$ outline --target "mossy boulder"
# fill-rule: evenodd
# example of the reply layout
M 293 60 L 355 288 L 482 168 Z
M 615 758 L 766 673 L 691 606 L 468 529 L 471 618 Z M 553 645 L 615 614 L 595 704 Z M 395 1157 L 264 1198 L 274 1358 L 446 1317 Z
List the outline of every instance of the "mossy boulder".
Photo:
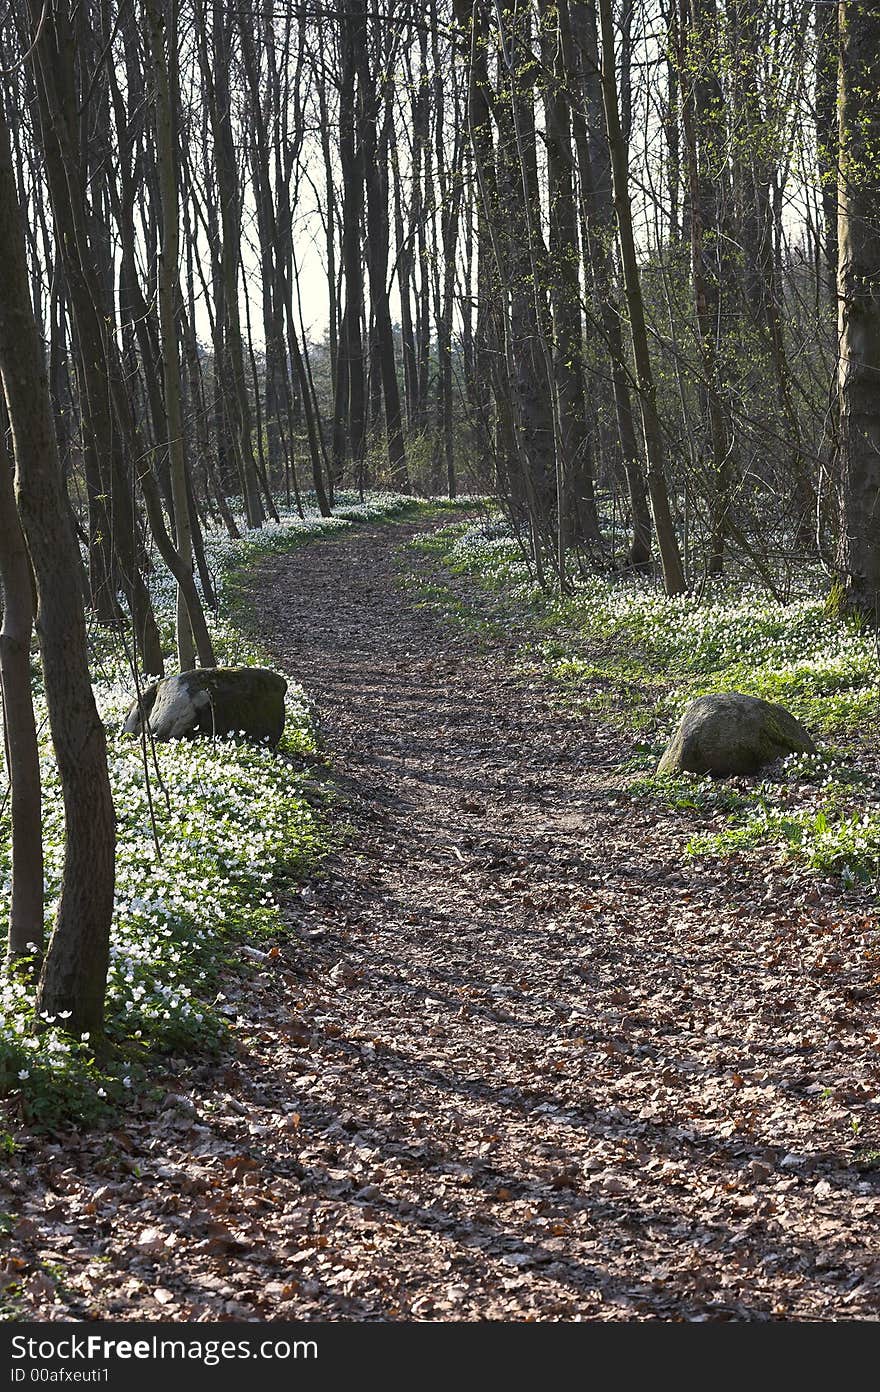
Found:
M 225 668 L 200 668 L 161 680 L 145 689 L 129 710 L 124 726 L 126 733 L 140 734 L 146 720 L 153 738 L 160 742 L 180 738 L 241 733 L 250 739 L 277 744 L 284 729 L 286 681 L 280 674 L 261 667 L 229 667 Z
M 816 753 L 816 747 L 807 729 L 782 706 L 737 692 L 727 692 L 700 697 L 688 705 L 658 766 L 658 774 L 674 774 L 686 772 L 724 776 L 753 774 L 776 759 L 795 753 Z

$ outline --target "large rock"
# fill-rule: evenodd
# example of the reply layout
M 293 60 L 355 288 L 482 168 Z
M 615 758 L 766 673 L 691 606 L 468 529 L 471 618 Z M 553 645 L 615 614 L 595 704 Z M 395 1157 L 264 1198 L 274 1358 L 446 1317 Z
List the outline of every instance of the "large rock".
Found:
M 729 692 L 699 697 L 688 705 L 671 740 L 658 765 L 658 774 L 672 774 L 686 772 L 724 776 L 755 773 L 763 766 L 792 753 L 816 753 L 816 747 L 806 728 L 782 706 L 737 692 Z
M 259 667 L 200 668 L 161 680 L 145 689 L 129 710 L 124 726 L 126 733 L 140 734 L 146 718 L 152 737 L 158 741 L 201 735 L 209 736 L 240 732 L 253 739 L 277 743 L 284 729 L 286 680 L 278 673 Z

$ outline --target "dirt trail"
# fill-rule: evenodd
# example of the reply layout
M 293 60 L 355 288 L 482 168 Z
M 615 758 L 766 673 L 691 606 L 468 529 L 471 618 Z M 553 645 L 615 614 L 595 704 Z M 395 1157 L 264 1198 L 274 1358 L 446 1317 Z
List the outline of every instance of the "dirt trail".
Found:
M 401 582 L 401 571 L 429 563 L 400 556 L 407 529 L 385 526 L 314 544 L 265 564 L 254 583 L 255 611 L 279 662 L 306 684 L 321 711 L 341 816 L 354 824 L 346 849 L 288 907 L 298 940 L 233 1001 L 243 1018 L 241 1052 L 222 1066 L 185 1073 L 175 1084 L 181 1103 L 126 1130 L 126 1173 L 109 1158 L 88 1243 L 80 1227 L 67 1247 L 69 1311 L 112 1317 L 308 1319 L 875 1318 L 880 1310 L 879 1173 L 865 1161 L 877 1112 L 876 1013 L 858 945 L 862 913 L 783 865 L 685 860 L 681 849 L 693 822 L 617 794 L 626 741 L 594 724 L 552 712 L 548 690 L 515 674 L 508 646 L 489 647 L 425 614 Z M 60 1223 L 89 1180 L 81 1168 L 53 1194 Z

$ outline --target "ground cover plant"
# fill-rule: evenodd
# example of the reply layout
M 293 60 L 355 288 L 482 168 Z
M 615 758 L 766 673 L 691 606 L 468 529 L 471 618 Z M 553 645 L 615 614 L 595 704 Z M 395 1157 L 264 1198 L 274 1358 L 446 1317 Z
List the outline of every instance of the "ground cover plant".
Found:
M 769 856 L 681 857 L 688 835 L 722 825 L 712 813 L 631 796 L 621 773 L 633 741 L 613 707 L 592 717 L 534 667 L 521 652 L 531 631 L 534 663 L 552 631 L 503 591 L 485 592 L 402 545 L 424 523 L 416 517 L 405 526 L 359 526 L 256 567 L 238 593 L 276 668 L 298 674 L 316 701 L 337 792 L 325 815 L 346 834 L 308 880 L 283 894 L 284 934 L 241 936 L 227 945 L 244 969 L 220 982 L 216 1013 L 233 1027 L 217 1058 L 182 1048 L 150 1058 L 149 1086 L 94 1128 L 54 1125 L 49 1136 L 12 1120 L 0 1180 L 0 1312 L 7 1318 L 113 1320 L 750 1319 L 863 1317 L 876 1310 L 877 1121 L 876 910 L 828 879 Z M 398 584 L 407 567 L 426 579 L 424 589 Z M 727 798 L 749 797 L 749 789 L 730 782 Z
M 572 596 L 547 595 L 537 583 L 519 541 L 503 518 L 471 523 L 458 522 L 412 543 L 416 551 L 440 561 L 448 579 L 418 580 L 423 589 L 432 587 L 433 602 L 454 619 L 463 602 L 450 586 L 449 576 L 467 576 L 518 612 L 524 662 L 551 676 L 565 706 L 602 711 L 604 719 L 635 734 L 625 787 L 628 797 L 657 799 L 718 823 L 694 833 L 687 843 L 688 854 L 722 854 L 770 844 L 816 871 L 840 876 L 846 881 L 874 879 L 880 870 L 880 797 L 874 732 L 880 710 L 880 684 L 876 636 L 858 616 L 840 617 L 825 577 L 815 571 L 803 575 L 786 600 L 769 596 L 765 588 L 738 575 L 669 597 L 653 581 L 637 576 L 577 574 Z M 782 759 L 764 778 L 720 780 L 692 775 L 658 776 L 652 772 L 680 713 L 692 698 L 731 689 L 783 704 L 811 730 L 820 746 L 820 754 Z
M 121 726 L 136 685 L 128 648 L 120 634 L 94 627 L 91 634 L 94 687 L 109 739 L 108 755 L 118 823 L 115 906 L 108 987 L 106 1040 L 77 1039 L 64 1032 L 64 1019 L 34 1019 L 27 962 L 0 982 L 0 1089 L 28 1121 L 51 1122 L 66 1114 L 84 1123 L 124 1100 L 143 1077 L 151 1054 L 216 1049 L 228 1028 L 231 1013 L 223 990 L 224 979 L 242 967 L 242 943 L 269 951 L 280 930 L 278 885 L 312 867 L 323 849 L 321 821 L 311 801 L 303 758 L 316 752 L 316 732 L 308 696 L 289 673 L 285 731 L 277 751 L 234 737 L 148 745 L 122 733 Z M 323 518 L 313 505 L 234 540 L 217 530 L 206 535 L 207 555 L 218 593 L 218 610 L 209 619 L 219 663 L 245 665 L 268 661 L 263 646 L 247 632 L 236 602 L 239 580 L 261 557 L 420 507 L 401 494 L 339 495 L 333 517 Z M 39 669 L 35 663 L 32 676 L 41 731 L 47 928 L 61 882 L 64 828 L 61 792 L 48 733 Z M 152 574 L 153 597 L 167 649 L 172 649 L 175 606 L 174 582 L 162 567 Z M 0 931 L 6 933 L 10 880 L 8 808 L 0 826 Z
M 8 0 L 0 37 L 0 698 L 8 791 L 0 790 L 0 878 L 9 898 L 0 1004 L 0 1318 L 205 1320 L 876 1319 L 880 1310 L 880 1035 L 880 739 L 880 476 L 880 5 L 844 0 L 720 5 L 356 0 L 294 9 L 172 0 Z M 748 777 L 658 777 L 683 766 Z M 200 743 L 151 746 L 193 724 Z M 417 532 L 463 523 L 408 550 Z

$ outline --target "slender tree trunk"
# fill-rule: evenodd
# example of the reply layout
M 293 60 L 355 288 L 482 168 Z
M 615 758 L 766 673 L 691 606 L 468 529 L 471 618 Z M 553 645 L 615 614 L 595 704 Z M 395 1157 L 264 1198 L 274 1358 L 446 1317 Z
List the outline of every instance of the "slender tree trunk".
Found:
M 64 495 L 42 347 L 31 305 L 23 236 L 5 119 L 0 113 L 0 263 L 4 268 L 4 292 L 0 299 L 0 371 L 12 426 L 18 510 L 34 573 L 38 600 L 37 623 L 50 724 L 63 792 L 66 832 L 64 870 L 54 929 L 43 968 L 37 999 L 37 1009 L 57 1018 L 63 1011 L 70 1032 L 102 1032 L 114 896 L 115 820 L 108 772 L 105 734 L 95 704 L 88 664 L 85 622 L 76 576 L 78 559 Z
M 880 4 L 843 0 L 839 7 L 841 50 L 839 98 L 839 251 L 838 294 L 840 349 L 838 383 L 840 414 L 841 490 L 840 569 L 844 580 L 846 605 L 867 614 L 876 624 L 880 618 Z
M 29 953 L 42 954 L 44 930 L 40 762 L 31 686 L 30 652 L 33 623 L 32 575 L 16 507 L 11 460 L 7 451 L 5 423 L 0 420 L 0 584 L 2 588 L 3 612 L 0 633 L 0 672 L 6 765 L 11 794 L 12 870 L 8 941 L 8 955 L 11 960 Z
M 212 131 L 219 211 L 222 231 L 218 269 L 223 311 L 218 308 L 217 323 L 220 349 L 219 370 L 226 397 L 226 409 L 232 428 L 233 445 L 249 527 L 261 527 L 266 516 L 261 499 L 251 431 L 251 416 L 244 364 L 240 315 L 238 270 L 242 232 L 242 192 L 239 184 L 232 119 L 231 69 L 232 57 L 230 36 L 232 16 L 219 0 L 211 0 L 212 22 L 212 43 L 209 57 L 202 0 L 197 0 L 198 26 L 201 32 L 200 61 Z
M 164 398 L 175 527 L 175 540 L 181 569 L 193 576 L 193 546 L 184 445 L 178 327 L 175 301 L 178 288 L 179 218 L 176 145 L 174 126 L 174 77 L 177 49 L 176 0 L 145 0 L 153 74 L 162 234 L 159 261 L 158 293 L 164 376 Z M 194 668 L 197 648 L 201 666 L 216 665 L 207 625 L 192 622 L 186 598 L 189 587 L 177 585 L 177 643 L 180 671 Z
M 702 374 L 701 393 L 707 418 L 711 462 L 704 461 L 708 487 L 710 522 L 708 573 L 717 576 L 723 572 L 730 507 L 732 472 L 730 433 L 722 396 L 723 347 L 719 340 L 724 311 L 722 265 L 730 239 L 723 224 L 723 209 L 727 200 L 726 153 L 729 141 L 720 73 L 720 55 L 717 44 L 717 16 L 713 0 L 691 0 L 686 44 L 681 54 L 683 128 L 686 142 L 691 231 L 691 268 L 699 358 Z
M 469 0 L 455 0 L 455 13 L 460 35 L 460 43 L 468 74 L 466 108 L 476 190 L 476 321 L 474 333 L 474 378 L 470 388 L 474 433 L 487 452 L 494 452 L 496 489 L 500 496 L 512 496 L 517 487 L 518 465 L 509 398 L 509 383 L 503 384 L 506 356 L 505 332 L 507 291 L 500 236 L 494 232 L 498 219 L 498 199 L 488 63 L 488 22 L 484 7 Z
M 645 479 L 642 467 L 629 380 L 629 364 L 623 341 L 622 318 L 613 262 L 616 225 L 612 186 L 611 163 L 605 119 L 599 63 L 598 34 L 594 0 L 559 0 L 560 33 L 566 70 L 576 77 L 582 99 L 571 106 L 593 297 L 610 364 L 611 385 L 623 467 L 632 520 L 632 534 L 627 561 L 628 565 L 641 570 L 650 564 L 652 524 Z
M 666 591 L 670 595 L 682 593 L 687 587 L 672 518 L 666 479 L 662 429 L 657 409 L 655 384 L 649 349 L 640 276 L 636 252 L 629 187 L 628 151 L 621 124 L 618 100 L 611 0 L 598 0 L 602 49 L 601 74 L 606 125 L 611 162 L 618 237 L 630 325 L 648 469 L 648 489 Z
M 823 222 L 821 241 L 821 249 L 824 266 L 824 283 L 831 301 L 836 310 L 838 241 L 837 172 L 838 138 L 837 123 L 838 49 L 838 7 L 827 0 L 814 0 L 816 55 L 816 150 Z
M 392 126 L 389 138 L 389 152 L 393 183 L 393 200 L 397 271 L 401 316 L 401 336 L 404 379 L 404 396 L 407 430 L 412 434 L 416 425 L 416 355 L 412 307 L 413 253 L 413 228 L 404 226 L 403 207 L 403 188 L 396 135 Z M 420 159 L 420 151 L 413 149 L 413 163 Z M 418 176 L 414 170 L 413 185 Z
M 80 130 L 72 66 L 72 36 L 60 13 L 43 27 L 37 51 L 36 88 L 43 151 L 58 246 L 63 260 L 69 298 L 76 329 L 78 365 L 87 449 L 93 449 L 96 484 L 102 488 L 104 510 L 116 568 L 112 578 L 124 587 L 131 612 L 136 643 L 146 672 L 161 675 L 163 664 L 159 634 L 148 591 L 139 570 L 137 550 L 138 531 L 124 451 L 132 452 L 133 432 L 129 429 L 130 409 L 116 343 L 108 329 L 110 316 L 103 306 L 101 280 L 88 231 L 88 219 L 83 199 L 85 181 L 79 144 Z M 40 0 L 30 0 L 30 16 L 35 29 L 43 25 Z
M 504 12 L 495 4 L 500 47 L 499 92 L 494 111 L 498 130 L 496 149 L 496 179 L 499 223 L 497 233 L 504 255 L 510 299 L 510 319 L 515 376 L 515 394 L 529 476 L 528 484 L 537 505 L 533 520 L 536 531 L 551 539 L 555 526 L 554 518 L 566 482 L 558 478 L 558 470 L 564 474 L 564 460 L 557 456 L 556 407 L 553 398 L 555 387 L 546 354 L 552 332 L 546 293 L 546 251 L 541 234 L 534 96 L 535 73 L 530 14 L 523 6 Z
M 366 197 L 366 246 L 371 310 L 373 315 L 377 363 L 381 379 L 389 469 L 394 487 L 406 493 L 409 484 L 394 340 L 387 283 L 388 252 L 390 236 L 388 192 L 388 164 L 387 113 L 380 132 L 379 113 L 388 102 L 377 74 L 372 73 L 368 49 L 366 12 L 363 0 L 354 0 L 353 42 L 362 106 L 363 167 Z
M 355 32 L 359 22 L 357 0 L 344 0 L 340 13 L 339 34 L 341 64 L 339 110 L 339 155 L 342 183 L 342 235 L 341 256 L 345 290 L 344 306 L 340 330 L 335 391 L 333 439 L 333 481 L 341 481 L 349 450 L 352 458 L 356 483 L 360 485 L 364 471 L 366 415 L 364 357 L 361 323 L 363 315 L 363 268 L 361 254 L 361 238 L 363 215 L 363 164 L 361 126 L 362 96 L 358 91 Z
M 562 450 L 568 473 L 568 493 L 576 534 L 596 546 L 600 541 L 587 413 L 584 365 L 584 340 L 580 305 L 578 219 L 575 194 L 569 87 L 570 76 L 565 64 L 558 6 L 551 0 L 541 0 L 541 35 L 544 72 L 545 138 L 547 157 L 549 220 L 549 263 L 550 296 L 553 321 L 553 368 L 558 395 Z
M 440 208 L 440 243 L 437 256 L 435 325 L 438 363 L 437 412 L 438 435 L 436 452 L 438 460 L 442 451 L 445 467 L 445 489 L 450 498 L 455 496 L 456 482 L 453 404 L 454 373 L 453 368 L 453 312 L 463 187 L 462 172 L 464 136 L 457 123 L 457 109 L 453 103 L 454 128 L 450 131 L 446 116 L 445 93 L 447 82 L 438 45 L 436 0 L 432 0 L 430 14 L 432 30 L 432 56 L 434 75 L 435 150 Z M 447 155 L 447 145 L 451 145 L 451 152 Z

